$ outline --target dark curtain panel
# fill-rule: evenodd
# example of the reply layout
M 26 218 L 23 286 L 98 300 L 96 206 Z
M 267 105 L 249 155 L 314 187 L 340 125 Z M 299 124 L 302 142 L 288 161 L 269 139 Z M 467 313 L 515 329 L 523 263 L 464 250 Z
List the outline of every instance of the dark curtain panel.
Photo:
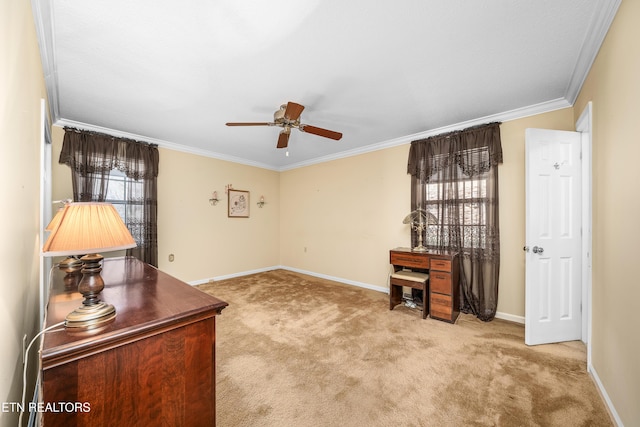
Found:
M 127 250 L 128 254 L 157 267 L 157 182 L 159 155 L 157 146 L 145 143 L 98 133 L 66 128 L 59 163 L 69 165 L 72 171 L 73 197 L 74 201 L 105 201 L 108 197 L 108 187 L 111 170 L 119 170 L 126 176 L 124 194 L 126 200 L 125 209 L 125 222 L 136 242 L 138 247 Z
M 437 224 L 428 226 L 423 235 L 424 245 L 430 249 L 458 251 L 460 255 L 461 289 L 461 311 L 474 314 L 483 321 L 492 320 L 495 316 L 498 298 L 498 283 L 500 260 L 499 229 L 498 164 L 502 162 L 502 153 L 499 123 L 491 123 L 411 142 L 407 171 L 411 176 L 411 211 L 421 207 L 437 217 Z M 417 244 L 417 233 L 412 230 L 412 246 Z

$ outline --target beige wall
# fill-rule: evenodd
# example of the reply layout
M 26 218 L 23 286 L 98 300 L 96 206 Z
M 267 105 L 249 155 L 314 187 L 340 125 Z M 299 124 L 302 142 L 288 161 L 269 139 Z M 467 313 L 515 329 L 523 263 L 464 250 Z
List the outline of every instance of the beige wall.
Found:
M 385 288 L 389 270 L 388 249 L 410 244 L 408 227 L 401 223 L 409 208 L 410 180 L 406 172 L 408 145 L 288 171 L 281 173 L 281 264 L 293 268 Z
M 159 268 L 186 281 L 196 281 L 276 266 L 279 262 L 279 176 L 277 172 L 179 152 L 160 149 L 160 171 L 158 179 L 158 196 Z M 227 218 L 227 198 L 224 191 L 225 184 L 232 184 L 234 189 L 250 191 L 250 218 Z M 215 206 L 210 205 L 209 200 L 213 191 L 217 191 L 220 202 Z M 262 194 L 267 202 L 263 208 L 259 208 L 256 203 Z M 167 256 L 172 252 L 175 256 L 175 261 L 170 263 Z
M 2 328 L 2 338 L 0 342 L 0 402 L 20 402 L 22 382 L 22 340 L 25 333 L 30 341 L 38 329 L 39 281 L 40 269 L 39 265 L 40 155 L 41 125 L 40 102 L 45 96 L 44 83 L 30 2 L 21 0 L 2 0 L 0 4 L 0 26 L 2 33 L 0 40 L 0 170 L 0 198 L 4 203 L 0 232 L 1 237 L 0 244 L 0 324 Z M 16 426 L 18 417 L 16 413 L 0 412 L 0 426 Z M 28 397 L 32 397 L 34 377 L 30 374 Z
M 158 246 L 159 268 L 168 273 L 188 282 L 201 282 L 217 277 L 242 273 L 273 267 L 279 265 L 279 172 L 243 165 L 187 153 L 160 148 L 160 160 L 158 182 Z M 69 167 L 57 163 L 64 135 L 63 128 L 53 126 L 53 201 L 72 197 L 71 173 Z M 226 184 L 232 184 L 234 189 L 250 191 L 250 218 L 227 218 L 227 198 L 224 190 Z M 209 202 L 213 191 L 217 191 L 220 202 L 214 207 Z M 256 203 L 262 194 L 267 204 L 259 209 Z M 114 252 L 104 256 L 122 256 L 123 252 Z M 168 262 L 169 254 L 174 254 L 174 262 Z
M 640 116 L 640 45 L 635 41 L 640 39 L 640 2 L 624 0 L 575 105 L 576 117 L 582 112 L 588 102 L 592 102 L 593 115 L 593 297 L 592 364 L 625 426 L 640 425 L 640 366 L 638 359 L 640 352 L 640 323 L 635 309 L 640 297 L 640 288 L 635 267 L 638 262 L 636 249 L 640 240 L 640 227 L 636 220 L 640 206 L 640 194 L 635 177 L 640 163 L 640 140 L 637 126 Z
M 409 227 L 401 223 L 410 208 L 410 180 L 406 172 L 409 144 L 397 147 L 284 172 L 281 178 L 281 195 L 282 205 L 280 223 L 282 244 L 281 265 L 370 285 L 386 289 L 389 269 L 388 250 L 397 246 L 409 246 Z M 525 215 L 524 180 L 524 132 L 527 127 L 567 130 L 574 130 L 572 108 L 503 123 L 501 129 L 504 163 L 499 167 L 501 248 L 501 265 L 498 312 L 521 319 L 524 315 L 524 257 Z

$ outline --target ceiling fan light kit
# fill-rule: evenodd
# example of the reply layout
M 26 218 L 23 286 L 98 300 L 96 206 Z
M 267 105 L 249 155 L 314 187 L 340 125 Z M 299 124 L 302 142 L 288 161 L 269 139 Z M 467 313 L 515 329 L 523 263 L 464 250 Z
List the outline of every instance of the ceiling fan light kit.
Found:
M 290 134 L 292 128 L 296 128 L 302 132 L 314 134 L 323 137 L 338 140 L 342 139 L 342 133 L 313 126 L 301 123 L 300 118 L 301 114 L 305 107 L 299 104 L 292 102 L 286 104 L 282 104 L 278 110 L 274 114 L 273 122 L 229 122 L 225 124 L 228 126 L 278 126 L 283 128 L 279 135 L 276 148 L 287 148 Z

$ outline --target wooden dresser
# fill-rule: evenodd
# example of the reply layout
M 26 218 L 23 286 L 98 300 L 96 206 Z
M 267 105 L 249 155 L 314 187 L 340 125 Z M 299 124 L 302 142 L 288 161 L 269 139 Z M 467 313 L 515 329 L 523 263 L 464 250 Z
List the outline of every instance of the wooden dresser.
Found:
M 395 272 L 405 269 L 409 269 L 413 271 L 429 273 L 428 296 L 424 296 L 424 304 L 429 306 L 424 308 L 423 314 L 429 313 L 431 318 L 454 323 L 459 315 L 460 298 L 459 281 L 459 267 L 458 254 L 454 252 L 439 251 L 419 252 L 414 252 L 409 248 L 397 248 L 390 251 L 390 261 Z M 395 285 L 390 284 L 390 308 L 400 303 L 402 290 Z
M 41 358 L 42 380 L 42 405 L 54 410 L 42 412 L 43 426 L 215 426 L 215 317 L 228 304 L 134 258 L 105 258 L 102 273 L 105 285 L 100 298 L 116 307 L 116 319 L 96 332 L 73 332 L 60 328 L 46 333 L 43 340 Z M 45 327 L 63 321 L 66 315 L 81 304 L 82 298 L 73 286 L 65 290 L 64 272 L 56 271 L 52 279 Z

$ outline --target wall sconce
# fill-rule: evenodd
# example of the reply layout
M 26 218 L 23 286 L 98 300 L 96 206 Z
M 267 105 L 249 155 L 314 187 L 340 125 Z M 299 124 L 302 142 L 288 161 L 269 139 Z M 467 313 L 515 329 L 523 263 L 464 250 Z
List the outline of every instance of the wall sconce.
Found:
M 213 206 L 217 205 L 217 204 L 219 201 L 217 191 L 214 191 L 212 194 L 212 198 L 209 199 L 210 204 Z
M 258 208 L 262 208 L 266 202 L 265 203 L 264 196 L 261 196 L 258 202 L 257 201 L 257 205 L 260 207 Z

